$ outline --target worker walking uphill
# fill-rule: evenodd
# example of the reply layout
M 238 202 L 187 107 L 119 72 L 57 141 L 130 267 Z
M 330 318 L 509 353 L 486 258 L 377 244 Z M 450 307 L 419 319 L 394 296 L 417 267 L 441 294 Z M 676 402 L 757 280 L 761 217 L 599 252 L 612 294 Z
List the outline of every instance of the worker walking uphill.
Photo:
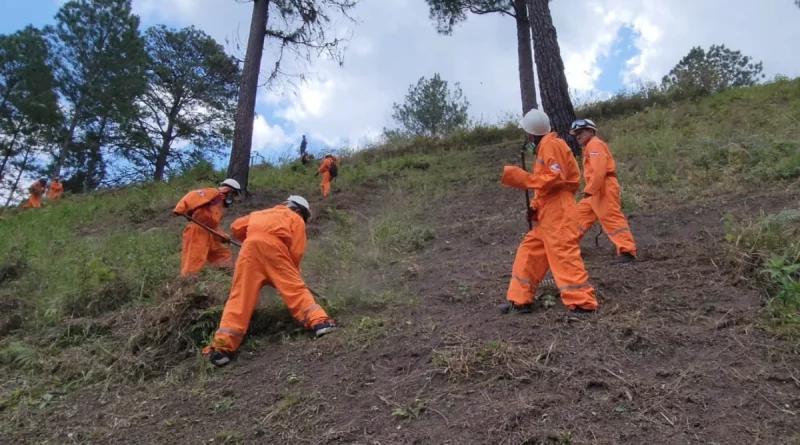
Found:
M 215 365 L 220 366 L 227 364 L 243 339 L 259 297 L 260 290 L 265 285 L 273 286 L 287 305 L 293 317 L 320 337 L 336 329 L 335 323 L 317 303 L 301 278 L 299 266 L 306 246 L 305 224 L 310 217 L 310 209 L 307 201 L 301 196 L 290 196 L 284 204 L 249 214 L 234 221 L 230 228 L 236 238 L 243 241 L 236 263 L 229 297 L 225 305 L 219 327 L 212 342 L 203 351 Z
M 51 181 L 48 187 L 47 194 L 47 199 L 53 201 L 61 199 L 63 192 L 63 185 L 60 177 L 56 176 Z
M 207 261 L 217 267 L 228 268 L 232 266 L 232 255 L 230 249 L 221 243 L 228 237 L 220 231 L 220 236 L 210 233 L 204 228 L 193 222 L 189 222 L 183 231 L 181 257 L 181 276 L 186 276 L 199 272 Z M 213 230 L 219 231 L 219 226 L 223 213 L 223 207 L 229 207 L 235 199 L 239 199 L 241 195 L 241 188 L 238 182 L 232 179 L 225 179 L 218 188 L 206 188 L 194 190 L 186 194 L 178 203 L 172 212 L 179 216 L 188 215 Z
M 29 186 L 29 199 L 24 202 L 22 206 L 24 208 L 41 208 L 41 203 L 42 197 L 45 191 L 46 184 L 46 180 L 43 178 L 38 180 Z
M 320 188 L 322 196 L 325 197 L 330 193 L 332 178 L 338 177 L 338 170 L 339 158 L 329 153 L 324 156 L 322 160 L 315 176 L 317 176 L 322 172 L 322 180 L 320 184 Z
M 507 302 L 498 308 L 506 313 L 513 308 L 521 312 L 531 312 L 536 287 L 550 268 L 564 304 L 575 313 L 593 312 L 597 306 L 593 288 L 588 281 L 588 274 L 583 263 L 575 234 L 577 230 L 573 217 L 575 206 L 574 195 L 579 185 L 580 173 L 577 163 L 568 145 L 550 129 L 549 117 L 542 111 L 533 109 L 524 116 L 520 124 L 536 145 L 536 154 L 532 174 L 519 167 L 513 166 L 504 167 L 502 183 L 516 188 L 533 189 L 536 193 L 530 204 L 529 212 L 531 219 L 538 222 L 534 228 L 527 233 L 518 247 L 512 268 L 512 275 L 507 292 Z
M 597 220 L 611 241 L 615 244 L 617 252 L 616 263 L 628 263 L 636 260 L 636 246 L 626 218 L 622 212 L 620 201 L 620 187 L 616 175 L 616 169 L 614 160 L 606 143 L 596 136 L 596 127 L 593 121 L 586 118 L 574 121 L 569 132 L 574 135 L 582 147 L 583 157 L 584 177 L 585 181 L 583 197 L 577 205 L 576 216 L 578 223 L 578 242 Z

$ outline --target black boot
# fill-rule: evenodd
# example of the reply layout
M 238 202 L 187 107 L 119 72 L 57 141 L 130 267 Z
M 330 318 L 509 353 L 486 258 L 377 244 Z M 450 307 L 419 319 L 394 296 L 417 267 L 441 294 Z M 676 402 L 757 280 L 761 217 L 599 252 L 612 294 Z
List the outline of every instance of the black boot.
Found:
M 519 313 L 531 313 L 533 310 L 533 304 L 531 303 L 519 305 L 515 304 L 511 302 L 507 302 L 497 306 L 497 308 L 500 312 L 505 314 L 511 312 L 513 308 L 513 310 Z
M 616 264 L 625 264 L 634 262 L 636 259 L 631 253 L 627 252 L 624 252 L 617 256 L 614 262 Z
M 585 309 L 578 306 L 574 307 L 576 308 L 570 310 L 571 313 L 580 315 L 585 314 L 592 314 L 596 313 L 596 309 Z

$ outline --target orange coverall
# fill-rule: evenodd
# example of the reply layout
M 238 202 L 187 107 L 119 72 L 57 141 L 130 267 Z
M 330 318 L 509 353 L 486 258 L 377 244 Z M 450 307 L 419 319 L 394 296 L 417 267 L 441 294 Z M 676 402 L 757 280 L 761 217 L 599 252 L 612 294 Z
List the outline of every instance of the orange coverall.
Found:
M 219 236 L 210 233 L 198 225 L 190 221 L 184 229 L 182 237 L 181 264 L 181 277 L 199 272 L 207 261 L 216 267 L 232 267 L 232 255 L 230 249 L 223 245 Z M 223 212 L 222 210 L 224 195 L 215 188 L 205 188 L 191 191 L 180 200 L 172 212 L 179 214 L 187 214 L 212 229 L 218 231 Z
M 598 219 L 603 229 L 609 238 L 616 246 L 617 254 L 626 253 L 636 256 L 636 246 L 626 218 L 622 212 L 620 201 L 620 189 L 616 174 L 615 162 L 606 143 L 595 136 L 591 138 L 584 148 L 583 155 L 584 176 L 585 180 L 584 192 L 592 195 L 581 199 L 577 206 L 576 217 L 578 224 L 578 242 Z
M 29 199 L 23 204 L 22 208 L 41 208 L 41 198 L 44 193 L 44 189 L 42 185 L 39 181 L 35 181 L 29 188 Z
M 48 188 L 47 197 L 48 200 L 57 200 L 61 198 L 63 193 L 63 186 L 60 181 L 55 180 L 51 180 Z
M 507 300 L 517 305 L 532 303 L 537 285 L 550 268 L 561 295 L 562 302 L 572 310 L 577 306 L 589 310 L 595 309 L 597 305 L 593 287 L 588 283 L 588 274 L 584 266 L 576 238 L 576 225 L 572 217 L 575 207 L 574 195 L 579 185 L 580 173 L 576 162 L 568 145 L 553 132 L 543 137 L 538 146 L 532 174 L 516 166 L 504 166 L 502 183 L 511 187 L 534 189 L 535 193 L 530 205 L 536 210 L 534 217 L 538 222 L 534 228 L 525 235 L 517 250 L 512 269 L 512 275 L 507 292 Z
M 232 351 L 239 346 L 248 328 L 251 317 L 259 298 L 260 289 L 266 284 L 276 288 L 294 318 L 308 328 L 330 319 L 322 307 L 317 304 L 301 277 L 299 266 L 306 246 L 305 224 L 301 216 L 282 204 L 272 208 L 255 212 L 235 220 L 231 226 L 234 236 L 243 242 L 235 267 L 230 293 L 222 315 L 219 328 L 216 332 L 212 343 L 203 350 L 207 354 L 213 350 Z
M 331 167 L 331 164 L 336 163 L 338 164 L 339 160 L 336 156 L 326 156 L 321 162 L 317 172 L 322 174 L 322 180 L 320 184 L 320 188 L 323 198 L 329 194 L 331 186 L 331 177 L 329 172 Z

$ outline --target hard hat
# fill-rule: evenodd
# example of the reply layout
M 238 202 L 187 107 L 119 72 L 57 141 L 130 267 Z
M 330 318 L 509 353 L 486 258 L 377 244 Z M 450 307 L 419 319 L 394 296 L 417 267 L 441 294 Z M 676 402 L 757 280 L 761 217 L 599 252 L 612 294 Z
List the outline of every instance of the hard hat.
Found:
M 577 130 L 585 128 L 591 129 L 596 131 L 596 125 L 592 120 L 588 119 L 578 119 L 571 124 L 570 134 L 574 135 Z
M 238 192 L 242 191 L 241 190 L 240 184 L 236 180 L 229 178 L 221 182 L 219 186 L 227 186 L 233 189 Z
M 550 122 L 548 115 L 542 111 L 535 108 L 525 114 L 519 122 L 519 124 L 526 132 L 535 136 L 543 136 L 551 131 Z
M 303 217 L 306 222 L 310 218 L 311 212 L 309 204 L 307 200 L 301 196 L 297 195 L 291 195 L 286 200 L 287 204 L 292 204 L 295 206 L 300 208 L 303 213 Z

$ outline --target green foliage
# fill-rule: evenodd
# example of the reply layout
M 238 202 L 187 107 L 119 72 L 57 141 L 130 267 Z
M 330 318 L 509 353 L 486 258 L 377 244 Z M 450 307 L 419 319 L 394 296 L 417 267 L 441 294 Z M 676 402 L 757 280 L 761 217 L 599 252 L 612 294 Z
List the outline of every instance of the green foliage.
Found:
M 437 31 L 442 34 L 448 35 L 452 34 L 453 28 L 458 24 L 467 19 L 467 12 L 480 15 L 491 13 L 508 12 L 513 9 L 513 3 L 507 0 L 427 0 L 430 11 L 430 18 L 436 22 L 437 26 Z
M 26 371 L 33 371 L 39 367 L 39 359 L 38 361 L 36 350 L 20 342 L 12 342 L 0 350 L 0 363 L 12 366 L 12 367 Z
M 662 83 L 665 88 L 680 91 L 685 97 L 704 96 L 719 92 L 731 87 L 752 86 L 764 78 L 762 62 L 754 63 L 751 57 L 742 55 L 740 51 L 734 51 L 722 45 L 712 45 L 707 53 L 702 47 L 693 47 L 687 55 L 663 78 Z
M 58 90 L 68 109 L 67 131 L 53 170 L 58 174 L 70 155 L 70 166 L 82 176 L 82 189 L 72 191 L 86 191 L 97 186 L 105 172 L 102 149 L 108 138 L 112 137 L 120 124 L 130 118 L 134 110 L 134 100 L 145 88 L 145 61 L 144 43 L 139 33 L 139 18 L 131 13 L 131 0 L 70 0 L 63 5 L 56 15 L 56 24 L 45 29 L 55 53 L 54 64 Z M 82 140 L 73 145 L 77 128 L 82 130 Z
M 439 136 L 447 134 L 457 128 L 465 126 L 468 121 L 467 111 L 469 104 L 457 82 L 453 90 L 448 89 L 448 82 L 441 79 L 437 72 L 430 80 L 422 76 L 416 85 L 411 85 L 405 99 L 405 103 L 393 105 L 393 119 L 407 132 L 418 135 Z
M 781 316 L 785 321 L 787 318 L 793 322 L 799 314 L 797 310 L 800 310 L 800 249 L 797 249 L 797 253 L 794 257 L 782 256 L 773 256 L 766 262 L 762 271 L 772 285 L 772 294 L 767 306 Z
M 129 135 L 123 146 L 123 156 L 134 164 L 143 177 L 162 180 L 166 173 L 183 166 L 193 159 L 201 159 L 220 154 L 229 143 L 232 136 L 233 117 L 239 82 L 239 69 L 234 58 L 226 54 L 223 47 L 205 33 L 192 27 L 172 31 L 164 26 L 156 26 L 146 30 L 145 37 L 147 56 L 147 88 L 137 104 L 137 118 L 127 125 Z M 188 146 L 181 142 L 192 142 Z

